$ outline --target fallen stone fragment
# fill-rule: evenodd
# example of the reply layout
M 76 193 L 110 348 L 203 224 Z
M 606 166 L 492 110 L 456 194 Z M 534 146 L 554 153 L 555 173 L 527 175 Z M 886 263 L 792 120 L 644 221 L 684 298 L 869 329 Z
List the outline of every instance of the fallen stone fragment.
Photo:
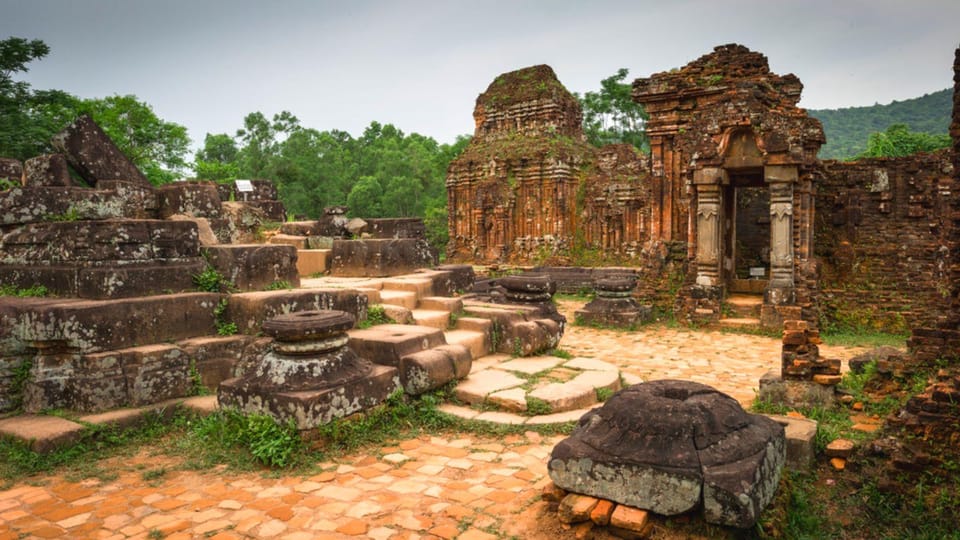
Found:
M 68 162 L 87 183 L 95 187 L 100 180 L 125 180 L 150 186 L 149 181 L 143 174 L 122 152 L 89 115 L 82 115 L 51 139 L 52 146 L 67 157 Z
M 631 386 L 609 399 L 603 406 L 584 415 L 572 435 L 554 448 L 548 467 L 552 480 L 563 489 L 666 515 L 681 514 L 702 505 L 707 522 L 746 528 L 753 526 L 762 510 L 773 498 L 785 459 L 784 427 L 769 418 L 746 413 L 734 399 L 705 385 L 685 381 L 663 380 Z
M 845 468 L 846 460 L 838 457 L 830 458 L 830 463 L 833 468 L 838 471 L 843 471 Z

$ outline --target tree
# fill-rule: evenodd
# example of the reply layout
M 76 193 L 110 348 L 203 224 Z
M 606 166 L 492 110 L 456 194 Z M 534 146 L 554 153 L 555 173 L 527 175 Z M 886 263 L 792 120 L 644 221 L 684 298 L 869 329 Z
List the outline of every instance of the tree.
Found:
M 347 202 L 353 215 L 359 215 L 367 217 L 381 217 L 381 197 L 383 189 L 378 180 L 371 176 L 363 176 L 354 185 L 347 198 Z
M 241 174 L 252 178 L 263 177 L 273 177 L 277 165 L 276 160 L 280 151 L 280 145 L 288 137 L 300 129 L 299 120 L 288 111 L 283 111 L 274 115 L 271 122 L 259 111 L 247 115 L 244 119 L 244 128 L 237 131 L 236 135 L 242 143 L 238 158 Z
M 586 92 L 583 97 L 577 96 L 583 110 L 583 128 L 589 144 L 599 147 L 607 144 L 620 143 L 628 143 L 645 152 L 649 152 L 649 142 L 645 132 L 645 122 L 648 118 L 642 106 L 632 100 L 630 83 L 624 83 L 629 71 L 622 67 L 616 74 L 601 81 L 601 88 L 599 92 Z
M 949 135 L 936 135 L 911 131 L 906 124 L 893 124 L 885 131 L 872 133 L 868 139 L 867 150 L 858 157 L 903 157 L 919 152 L 932 151 L 950 147 L 952 143 Z
M 50 48 L 41 40 L 30 40 L 14 37 L 0 41 L 0 156 L 9 157 L 24 160 L 41 153 L 46 149 L 49 138 L 42 127 L 36 120 L 38 116 L 37 108 L 45 104 L 51 106 L 67 101 L 68 95 L 62 92 L 37 94 L 32 91 L 28 83 L 14 80 L 14 74 L 28 72 L 27 64 L 49 54 Z
M 204 140 L 204 147 L 196 152 L 193 165 L 197 178 L 219 182 L 234 180 L 239 176 L 239 166 L 237 162 L 239 150 L 234 139 L 226 134 L 212 134 L 207 133 Z

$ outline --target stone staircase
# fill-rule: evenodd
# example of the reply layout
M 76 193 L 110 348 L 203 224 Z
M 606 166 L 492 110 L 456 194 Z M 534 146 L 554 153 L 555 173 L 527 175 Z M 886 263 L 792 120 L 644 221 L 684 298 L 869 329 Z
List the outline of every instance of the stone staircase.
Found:
M 760 318 L 760 312 L 763 300 L 762 296 L 750 294 L 730 294 L 724 302 L 731 312 L 729 315 L 722 315 L 718 325 L 722 328 L 733 329 L 758 329 L 761 327 Z

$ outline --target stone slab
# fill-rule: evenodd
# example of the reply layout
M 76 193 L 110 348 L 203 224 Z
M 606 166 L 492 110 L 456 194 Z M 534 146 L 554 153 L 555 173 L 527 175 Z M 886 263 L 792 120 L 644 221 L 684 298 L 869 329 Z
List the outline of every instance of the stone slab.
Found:
M 266 291 L 240 293 L 230 295 L 228 299 L 228 307 L 225 314 L 226 320 L 236 323 L 240 332 L 254 335 L 258 333 L 263 322 L 278 315 L 300 311 L 321 310 L 336 310 L 349 312 L 358 321 L 365 318 L 368 303 L 367 296 L 353 289 L 317 288 L 306 289 Z
M 51 142 L 53 147 L 66 156 L 70 164 L 90 186 L 95 186 L 102 180 L 124 180 L 141 184 L 150 185 L 149 181 L 123 153 L 89 115 L 82 115 L 60 132 L 53 136 Z
M 36 415 L 21 415 L 0 420 L 0 433 L 17 439 L 27 443 L 32 450 L 39 453 L 47 453 L 60 447 L 69 445 L 79 440 L 84 429 L 82 425 L 56 416 Z
M 286 245 L 247 244 L 205 246 L 202 251 L 208 263 L 230 281 L 238 291 L 260 291 L 278 283 L 285 283 L 292 288 L 297 288 L 301 284 L 298 269 L 298 251 L 293 247 Z
M 488 370 L 490 369 L 472 373 L 456 387 L 455 394 L 458 399 L 464 402 L 474 404 L 482 403 L 489 394 L 510 388 L 521 386 L 526 381 L 511 374 L 496 370 Z
M 530 375 L 550 370 L 564 362 L 562 358 L 546 356 L 535 356 L 515 359 L 492 366 L 495 369 L 518 372 Z
M 182 293 L 169 295 L 109 300 L 33 299 L 21 302 L 0 301 L 0 328 L 8 329 L 7 339 L 42 347 L 49 346 L 65 347 L 83 353 L 120 349 L 168 341 L 176 341 L 204 335 L 216 334 L 213 311 L 221 296 L 213 293 Z
M 329 268 L 330 249 L 304 249 L 297 251 L 297 270 L 300 276 L 308 276 L 325 273 Z
M 358 356 L 372 361 L 378 364 L 396 367 L 400 365 L 400 359 L 405 356 L 441 345 L 446 343 L 443 332 L 438 329 L 419 326 L 389 324 L 375 326 L 370 328 L 350 331 L 348 345 Z

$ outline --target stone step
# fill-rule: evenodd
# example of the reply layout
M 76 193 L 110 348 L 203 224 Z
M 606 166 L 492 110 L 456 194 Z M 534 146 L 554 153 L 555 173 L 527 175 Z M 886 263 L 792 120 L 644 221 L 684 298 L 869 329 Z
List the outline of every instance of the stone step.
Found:
M 418 297 L 416 292 L 402 290 L 384 289 L 379 292 L 380 303 L 391 304 L 401 306 L 411 310 L 416 309 L 418 302 Z
M 762 296 L 754 295 L 732 294 L 725 301 L 726 305 L 733 310 L 736 315 L 743 318 L 759 318 L 763 301 Z
M 479 358 L 487 355 L 492 352 L 492 345 L 487 333 L 468 330 L 461 330 L 449 330 L 443 333 L 448 344 L 460 344 L 465 346 L 470 350 L 472 358 Z
M 77 422 L 56 416 L 27 414 L 0 419 L 0 434 L 16 439 L 26 444 L 34 451 L 40 453 L 48 453 L 58 448 L 72 445 L 81 439 L 86 429 L 84 424 L 108 425 L 123 429 L 133 428 L 141 424 L 148 415 L 157 415 L 165 419 L 170 419 L 177 408 L 183 408 L 205 416 L 217 410 L 217 397 L 213 395 L 173 399 L 143 407 L 116 409 L 108 412 L 83 416 L 79 417 Z
M 455 329 L 460 330 L 465 330 L 479 332 L 489 335 L 492 331 L 493 323 L 490 319 L 473 317 L 458 317 L 455 325 Z
M 417 299 L 433 296 L 433 280 L 429 278 L 406 276 L 383 279 L 382 284 L 383 290 L 404 291 L 414 292 Z
M 298 274 L 303 277 L 308 277 L 317 274 L 325 273 L 328 269 L 331 250 L 327 249 L 302 249 L 297 251 L 297 263 L 296 263 Z
M 419 308 L 429 310 L 441 310 L 453 313 L 457 313 L 463 310 L 463 303 L 461 299 L 456 297 L 430 296 L 420 298 Z
M 348 332 L 349 338 L 348 346 L 359 356 L 381 365 L 396 367 L 400 366 L 400 359 L 405 356 L 445 344 L 444 335 L 439 329 L 422 326 L 412 325 L 384 324 L 371 327 L 367 329 L 352 330 Z
M 727 318 L 721 319 L 717 322 L 721 328 L 736 329 L 759 329 L 761 325 L 759 318 L 748 318 L 744 317 L 742 318 Z
M 450 312 L 446 311 L 426 309 L 415 309 L 410 312 L 414 322 L 418 325 L 431 327 L 445 330 L 449 327 L 450 319 Z

